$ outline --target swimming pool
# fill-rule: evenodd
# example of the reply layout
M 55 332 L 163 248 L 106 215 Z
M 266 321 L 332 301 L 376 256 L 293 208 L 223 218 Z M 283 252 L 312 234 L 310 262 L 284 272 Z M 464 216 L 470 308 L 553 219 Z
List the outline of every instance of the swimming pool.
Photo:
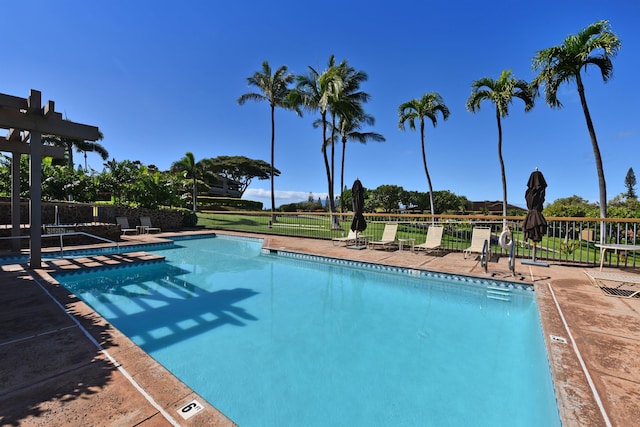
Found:
M 166 257 L 166 263 L 56 276 L 63 285 L 78 295 L 189 386 L 241 426 L 413 425 L 488 426 L 502 425 L 553 426 L 560 422 L 533 291 L 510 284 L 400 269 L 373 268 L 365 264 L 290 254 L 261 252 L 261 240 L 219 236 L 211 239 L 181 240 L 172 248 L 153 251 Z

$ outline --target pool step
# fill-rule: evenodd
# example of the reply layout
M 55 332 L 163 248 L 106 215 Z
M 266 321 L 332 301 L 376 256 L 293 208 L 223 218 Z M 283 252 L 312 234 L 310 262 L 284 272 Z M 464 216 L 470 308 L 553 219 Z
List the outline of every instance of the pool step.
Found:
M 111 254 L 87 256 L 74 258 L 66 258 L 46 261 L 44 264 L 49 268 L 61 271 L 70 271 L 84 269 L 111 267 L 163 261 L 166 257 L 142 251 L 132 252 L 117 254 Z
M 486 296 L 491 299 L 509 302 L 511 301 L 511 289 L 491 286 L 487 286 Z

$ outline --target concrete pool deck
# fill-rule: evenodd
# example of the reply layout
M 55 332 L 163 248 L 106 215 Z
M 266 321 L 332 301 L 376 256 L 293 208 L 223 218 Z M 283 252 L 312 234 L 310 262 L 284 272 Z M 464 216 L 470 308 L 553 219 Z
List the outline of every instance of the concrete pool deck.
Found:
M 30 271 L 19 265 L 0 266 L 0 421 L 1 425 L 42 426 L 97 425 L 184 426 L 229 426 L 233 423 L 163 368 L 87 306 L 50 278 L 49 273 L 55 269 L 90 268 L 121 262 L 154 262 L 154 256 L 137 251 L 130 260 L 104 256 L 70 262 L 46 263 L 43 269 Z M 486 274 L 475 258 L 464 259 L 462 253 L 431 255 L 406 251 L 356 250 L 334 245 L 331 241 L 273 236 L 256 236 L 264 238 L 263 247 L 272 250 L 298 252 L 345 259 L 533 284 L 540 312 L 563 426 L 617 426 L 640 425 L 640 304 L 640 299 L 625 299 L 606 296 L 586 278 L 585 268 L 552 264 L 548 267 L 523 265 L 517 260 L 515 278 L 509 273 L 506 258 L 491 260 Z M 181 233 L 164 233 L 151 235 L 127 236 L 123 244 L 150 243 Z M 204 408 L 186 421 L 178 411 L 195 399 Z M 621 269 L 604 269 L 615 273 Z

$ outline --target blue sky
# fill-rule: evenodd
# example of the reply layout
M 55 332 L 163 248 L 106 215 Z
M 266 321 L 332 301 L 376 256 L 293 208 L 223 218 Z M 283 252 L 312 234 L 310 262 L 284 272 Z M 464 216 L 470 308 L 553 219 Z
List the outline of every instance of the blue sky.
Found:
M 631 166 L 640 180 L 640 90 L 637 81 L 640 58 L 640 4 L 636 0 L 525 2 L 351 1 L 298 2 L 277 0 L 223 2 L 203 1 L 108 1 L 3 1 L 4 30 L 0 74 L 0 93 L 27 97 L 31 88 L 42 91 L 43 101 L 55 100 L 57 110 L 73 121 L 98 126 L 106 138 L 101 142 L 115 160 L 136 160 L 166 169 L 189 150 L 199 159 L 224 155 L 239 155 L 270 161 L 270 113 L 267 103 L 236 104 L 238 96 L 253 90 L 245 81 L 267 60 L 273 69 L 285 64 L 295 74 L 307 73 L 307 65 L 323 71 L 331 54 L 370 75 L 362 88 L 372 96 L 365 110 L 376 118 L 376 125 L 368 129 L 385 135 L 386 143 L 347 144 L 345 182 L 349 188 L 357 176 L 368 189 L 384 184 L 397 184 L 408 190 L 429 191 L 421 160 L 419 132 L 398 130 L 398 105 L 427 92 L 439 92 L 452 113 L 449 119 L 426 129 L 427 160 L 434 190 L 449 190 L 473 200 L 502 200 L 494 106 L 487 103 L 474 115 L 464 109 L 474 80 L 484 77 L 498 78 L 502 70 L 511 69 L 515 77 L 529 81 L 535 76 L 530 63 L 536 51 L 561 43 L 564 38 L 601 19 L 608 19 L 623 45 L 614 62 L 614 78 L 605 84 L 594 68 L 585 77 L 586 94 L 603 158 L 609 200 L 625 190 L 624 177 Z M 575 194 L 591 201 L 598 201 L 598 184 L 593 152 L 575 85 L 564 85 L 558 95 L 565 107 L 554 111 L 539 98 L 534 109 L 525 115 L 522 103 L 516 99 L 503 123 L 503 147 L 510 204 L 525 206 L 524 193 L 529 175 L 537 166 L 548 182 L 547 202 Z M 306 113 L 301 119 L 290 111 L 276 111 L 276 167 L 283 173 L 275 180 L 277 204 L 306 200 L 308 192 L 325 199 L 327 186 L 321 149 L 321 131 L 311 126 L 317 115 Z M 269 180 L 253 182 L 244 197 L 262 201 L 269 207 Z M 100 157 L 89 155 L 89 166 L 102 171 Z

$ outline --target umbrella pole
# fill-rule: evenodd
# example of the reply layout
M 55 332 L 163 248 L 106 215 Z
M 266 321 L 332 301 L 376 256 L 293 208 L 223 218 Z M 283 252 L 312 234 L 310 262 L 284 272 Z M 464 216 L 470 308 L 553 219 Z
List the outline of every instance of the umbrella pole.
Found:
M 523 259 L 522 264 L 529 265 L 541 266 L 545 267 L 549 267 L 549 264 L 545 262 L 540 262 L 536 261 L 536 248 L 537 242 L 533 241 L 533 245 L 532 260 L 524 260 Z

